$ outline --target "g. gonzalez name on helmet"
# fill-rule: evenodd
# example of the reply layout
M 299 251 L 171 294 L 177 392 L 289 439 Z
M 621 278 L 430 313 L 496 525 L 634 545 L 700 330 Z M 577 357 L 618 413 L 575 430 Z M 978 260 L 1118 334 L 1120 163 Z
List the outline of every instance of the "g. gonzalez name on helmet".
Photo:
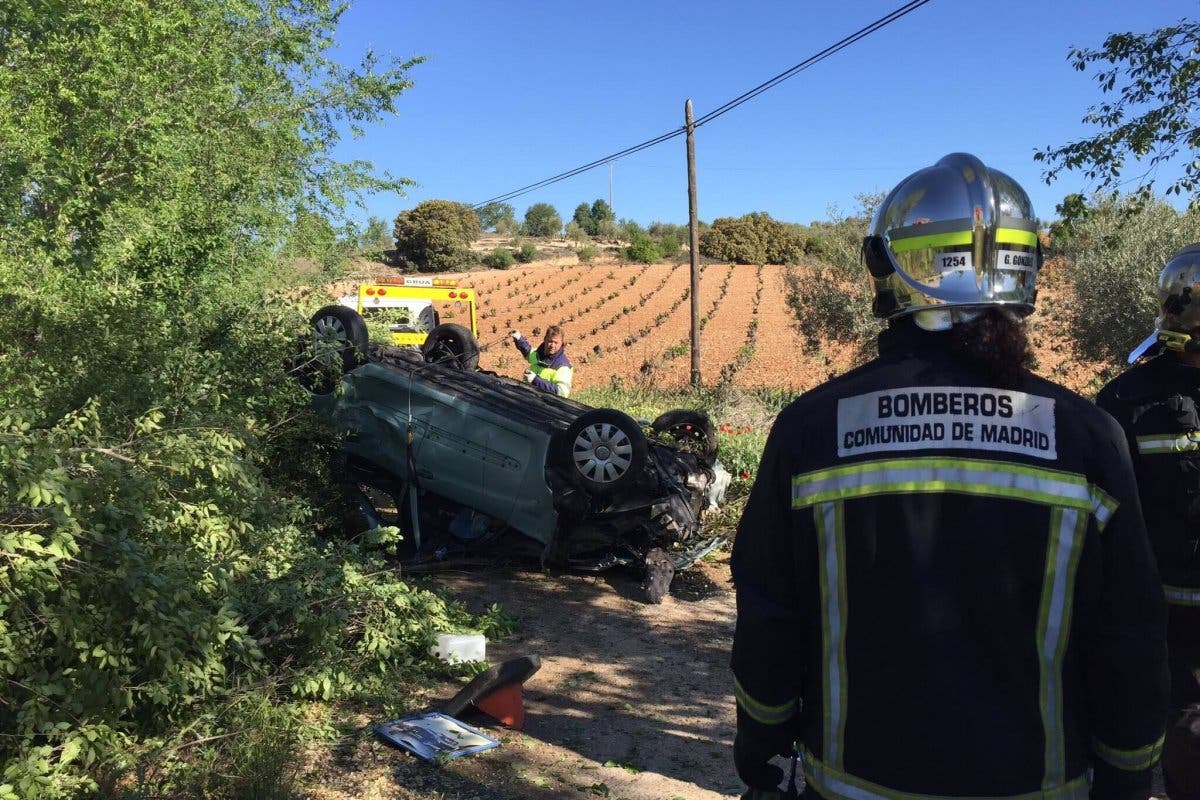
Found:
M 1055 434 L 1054 400 L 1043 396 L 987 387 L 928 386 L 891 389 L 842 398 L 838 402 L 838 454 L 843 457 L 874 453 L 920 449 L 970 449 L 1019 453 L 1049 460 L 1057 458 Z
M 1012 418 L 1013 414 L 1012 398 L 1008 394 L 990 390 L 959 390 L 945 391 L 923 390 L 904 390 L 892 393 L 880 393 L 878 399 L 878 418 L 884 418 L 950 414 L 972 416 Z

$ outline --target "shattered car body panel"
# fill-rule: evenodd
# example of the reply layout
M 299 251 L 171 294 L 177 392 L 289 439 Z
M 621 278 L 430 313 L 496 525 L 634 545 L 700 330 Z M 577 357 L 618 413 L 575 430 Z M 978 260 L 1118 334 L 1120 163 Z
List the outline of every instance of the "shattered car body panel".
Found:
M 373 501 L 360 489 L 367 485 L 393 498 L 399 524 L 409 537 L 407 557 L 412 564 L 434 562 L 453 557 L 492 554 L 532 555 L 544 562 L 594 571 L 618 564 L 645 565 L 651 551 L 665 552 L 674 569 L 682 569 L 724 542 L 723 537 L 704 537 L 701 512 L 721 500 L 729 475 L 711 458 L 682 448 L 611 409 L 594 409 L 579 402 L 537 391 L 525 383 L 489 373 L 430 363 L 416 350 L 371 345 L 365 362 L 344 373 L 340 392 L 314 396 L 314 404 L 331 414 L 336 428 L 343 433 L 348 480 L 359 487 L 359 498 L 367 507 Z M 382 520 L 374 508 L 363 509 L 374 525 Z

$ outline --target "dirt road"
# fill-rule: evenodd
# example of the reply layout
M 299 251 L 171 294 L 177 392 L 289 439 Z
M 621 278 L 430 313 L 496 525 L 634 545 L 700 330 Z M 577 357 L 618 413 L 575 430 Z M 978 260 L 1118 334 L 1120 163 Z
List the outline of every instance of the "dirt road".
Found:
M 498 748 L 439 767 L 427 766 L 401 752 L 366 742 L 342 758 L 338 783 L 309 794 L 313 797 L 445 798 L 482 800 L 605 797 L 633 800 L 714 800 L 738 796 L 742 788 L 731 763 L 735 718 L 728 659 L 734 624 L 734 605 L 726 554 L 676 578 L 671 595 L 659 606 L 647 605 L 634 575 L 611 571 L 597 576 L 494 569 L 437 576 L 436 580 L 476 612 L 495 602 L 520 618 L 519 630 L 513 640 L 488 645 L 488 658 L 493 664 L 517 655 L 537 653 L 544 666 L 526 684 L 526 724 L 523 732 L 490 728 L 504 743 Z M 447 683 L 434 698 L 451 697 L 458 687 Z

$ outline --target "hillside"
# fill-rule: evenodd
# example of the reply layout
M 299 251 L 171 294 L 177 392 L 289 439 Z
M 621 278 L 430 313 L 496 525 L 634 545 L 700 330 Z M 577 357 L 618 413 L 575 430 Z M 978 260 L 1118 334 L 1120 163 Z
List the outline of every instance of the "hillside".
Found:
M 687 262 L 649 265 L 622 263 L 610 249 L 588 264 L 581 264 L 566 243 L 538 243 L 539 250 L 548 257 L 507 270 L 483 269 L 452 275 L 479 293 L 478 323 L 482 368 L 518 378 L 524 363 L 507 336 L 515 328 L 536 343 L 547 325 L 558 324 L 565 329 L 568 353 L 575 364 L 575 385 L 578 390 L 605 385 L 616 379 L 631 387 L 682 388 L 689 384 L 690 271 Z M 786 305 L 786 271 L 803 267 L 702 264 L 700 289 L 701 345 L 701 380 L 706 387 L 773 388 L 802 392 L 852 367 L 852 348 L 828 342 L 816 349 L 808 348 L 796 328 L 794 312 Z M 1051 260 L 1042 272 L 1037 312 L 1029 320 L 1039 373 L 1088 397 L 1096 391 L 1105 365 L 1081 359 L 1067 331 L 1071 302 L 1062 262 Z M 380 264 L 361 265 L 361 274 L 395 274 L 395 270 Z M 442 321 L 465 321 L 462 309 L 443 308 Z

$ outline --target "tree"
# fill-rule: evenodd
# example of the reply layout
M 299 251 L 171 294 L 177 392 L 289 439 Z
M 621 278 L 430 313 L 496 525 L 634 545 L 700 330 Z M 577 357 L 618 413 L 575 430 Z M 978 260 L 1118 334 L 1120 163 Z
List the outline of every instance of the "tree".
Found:
M 595 235 L 595 224 L 590 212 L 590 206 L 585 202 L 579 204 L 574 211 L 572 219 L 572 223 L 578 226 L 586 235 L 591 236 Z
M 573 221 L 579 225 L 588 235 L 594 237 L 600 235 L 602 231 L 610 231 L 614 229 L 615 221 L 614 212 L 607 202 L 602 199 L 596 199 L 592 204 L 582 203 L 576 208 L 573 214 Z
M 1155 168 L 1178 157 L 1184 158 L 1183 175 L 1166 186 L 1166 194 L 1188 194 L 1193 205 L 1200 201 L 1200 127 L 1195 123 L 1200 110 L 1200 23 L 1182 20 L 1178 24 L 1142 34 L 1118 33 L 1110 35 L 1099 49 L 1073 48 L 1068 57 L 1077 71 L 1085 71 L 1091 64 L 1103 64 L 1095 76 L 1103 95 L 1116 94 L 1089 109 L 1082 122 L 1099 127 L 1100 131 L 1081 140 L 1035 152 L 1034 159 L 1048 164 L 1044 176 L 1049 183 L 1064 170 L 1082 169 L 1086 177 L 1105 189 L 1120 189 L 1128 159 L 1145 165 L 1145 171 L 1137 179 L 1145 191 L 1153 185 Z
M 1092 210 L 1084 196 L 1078 193 L 1072 193 L 1065 196 L 1062 202 L 1056 205 L 1056 212 L 1059 218 L 1049 226 L 1050 248 L 1056 253 L 1062 252 L 1071 245 L 1076 228 L 1089 216 Z
M 491 202 L 475 210 L 483 230 L 491 230 L 501 234 L 506 234 L 515 232 L 517 226 L 515 218 L 515 211 L 511 204 L 500 202 Z
M 1123 368 L 1126 354 L 1151 331 L 1158 309 L 1156 290 L 1157 276 L 1168 259 L 1184 245 L 1200 240 L 1200 210 L 1193 209 L 1181 214 L 1164 201 L 1135 195 L 1097 195 L 1086 203 L 1077 195 L 1068 195 L 1060 209 L 1066 213 L 1068 235 L 1062 239 L 1052 238 L 1051 243 L 1069 261 L 1070 269 L 1065 271 L 1073 301 L 1067 321 L 1075 344 L 1085 356 L 1108 363 L 1113 368 Z
M 532 236 L 549 237 L 558 235 L 564 226 L 559 214 L 553 206 L 547 203 L 536 203 L 528 208 L 525 214 L 523 227 L 526 235 Z
M 333 277 L 357 244 L 357 232 L 350 242 L 340 235 L 333 225 L 324 215 L 301 207 L 286 232 L 281 256 L 303 262 L 310 262 L 319 267 L 323 275 Z
M 480 234 L 480 222 L 474 211 L 466 204 L 445 200 L 429 200 L 421 203 L 414 208 L 399 214 L 395 220 L 394 233 L 398 259 L 410 264 L 420 271 L 450 271 L 464 269 L 476 260 L 469 246 Z
M 359 252 L 366 257 L 376 260 L 386 260 L 387 252 L 394 247 L 394 239 L 385 220 L 379 217 L 371 216 L 362 230 L 358 232 L 356 244 Z
M 609 204 L 603 199 L 596 199 L 592 204 L 588 214 L 598 228 L 606 222 L 615 222 L 616 218 L 613 210 Z
M 316 420 L 288 368 L 309 311 L 289 302 L 314 276 L 296 276 L 282 248 L 329 239 L 330 225 L 357 191 L 400 191 L 407 181 L 375 175 L 368 164 L 333 160 L 341 130 L 376 123 L 391 113 L 416 61 L 379 61 L 368 54 L 357 68 L 331 57 L 342 6 L 330 1 L 93 0 L 85 4 L 9 2 L 0 13 L 0 295 L 5 312 L 0 317 L 0 618 L 0 795 L 34 798 L 91 796 L 124 791 L 155 796 L 238 796 L 230 758 L 244 740 L 275 739 L 288 753 L 306 700 L 355 696 L 420 666 L 435 629 L 456 630 L 469 622 L 439 598 L 404 583 L 362 543 L 338 536 L 331 494 L 336 439 Z M 368 538 L 386 544 L 397 532 L 379 528 Z M 95 786 L 102 775 L 124 788 Z

